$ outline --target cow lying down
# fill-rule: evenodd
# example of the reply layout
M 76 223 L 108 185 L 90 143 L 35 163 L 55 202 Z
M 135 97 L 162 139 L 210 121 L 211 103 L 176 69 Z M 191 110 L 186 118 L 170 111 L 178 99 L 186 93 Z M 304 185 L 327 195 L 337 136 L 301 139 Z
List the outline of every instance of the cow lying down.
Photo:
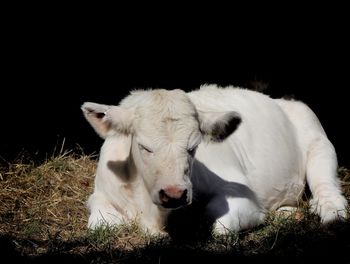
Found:
M 96 174 L 94 190 L 88 201 L 90 213 L 88 224 L 91 229 L 106 224 L 114 225 L 136 220 L 141 227 L 153 233 L 165 232 L 169 217 L 173 213 L 187 212 L 194 208 L 201 208 L 201 218 L 205 218 L 217 232 L 224 233 L 228 230 L 235 231 L 255 226 L 263 222 L 266 214 L 269 210 L 296 206 L 307 183 L 311 191 L 310 209 L 319 215 L 322 222 L 327 223 L 346 217 L 347 202 L 341 192 L 336 173 L 337 167 L 337 157 L 333 146 L 327 137 L 318 119 L 309 107 L 300 102 L 281 99 L 273 99 L 258 92 L 232 87 L 221 88 L 214 85 L 204 85 L 198 90 L 189 93 L 179 90 L 158 90 L 134 91 L 117 106 L 105 105 L 87 102 L 83 104 L 82 109 L 85 117 L 99 135 L 105 139 L 101 152 Z

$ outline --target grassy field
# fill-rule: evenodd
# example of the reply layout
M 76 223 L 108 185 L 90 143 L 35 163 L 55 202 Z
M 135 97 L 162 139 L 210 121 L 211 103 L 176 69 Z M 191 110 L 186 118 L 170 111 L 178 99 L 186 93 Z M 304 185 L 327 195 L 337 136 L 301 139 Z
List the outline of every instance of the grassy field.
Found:
M 203 237 L 193 240 L 174 240 L 168 236 L 156 237 L 144 233 L 134 224 L 117 227 L 109 227 L 92 232 L 87 229 L 87 212 L 85 203 L 89 194 L 92 193 L 94 174 L 96 167 L 96 157 L 85 156 L 66 153 L 49 159 L 39 164 L 29 161 L 20 160 L 10 164 L 4 163 L 0 169 L 0 250 L 2 258 L 1 263 L 6 263 L 5 257 L 9 258 L 8 263 L 22 262 L 31 263 L 131 263 L 165 263 L 209 260 L 214 261 L 222 260 L 235 263 L 240 260 L 248 260 L 261 263 L 261 259 L 283 257 L 285 262 L 292 262 L 296 258 L 300 259 L 326 257 L 339 258 L 348 256 L 350 249 L 350 221 L 324 226 L 320 225 L 318 217 L 308 212 L 306 201 L 301 201 L 298 212 L 288 217 L 281 217 L 271 213 L 264 224 L 252 230 L 220 236 L 213 234 L 203 240 Z M 345 168 L 339 168 L 339 175 L 346 198 L 350 199 L 350 171 Z

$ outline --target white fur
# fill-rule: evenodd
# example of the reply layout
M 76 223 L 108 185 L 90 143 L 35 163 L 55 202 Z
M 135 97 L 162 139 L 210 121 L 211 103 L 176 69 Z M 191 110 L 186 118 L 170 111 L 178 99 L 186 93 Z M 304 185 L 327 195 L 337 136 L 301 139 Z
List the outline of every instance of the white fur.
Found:
M 263 221 L 267 211 L 277 209 L 283 206 L 296 206 L 307 181 L 312 192 L 311 208 L 320 216 L 324 224 L 346 216 L 346 199 L 342 196 L 338 180 L 336 176 L 337 160 L 335 151 L 315 114 L 304 103 L 280 99 L 276 100 L 257 92 L 233 87 L 219 88 L 215 85 L 205 85 L 199 90 L 188 93 L 178 90 L 169 91 L 161 90 L 140 91 L 134 92 L 122 101 L 118 107 L 86 103 L 82 107 L 86 117 L 97 132 L 106 139 L 101 150 L 95 181 L 95 189 L 88 202 L 90 212 L 89 227 L 94 228 L 102 223 L 116 224 L 136 220 L 144 228 L 152 232 L 162 232 L 170 210 L 162 207 L 159 198 L 159 190 L 172 186 L 188 190 L 188 203 L 197 202 L 202 196 L 208 199 L 205 206 L 206 215 L 213 220 L 216 230 L 223 233 L 229 230 L 235 231 L 257 225 Z M 224 133 L 225 125 L 236 117 L 240 117 L 242 122 L 234 132 L 221 142 L 215 142 L 212 127 L 220 127 L 217 133 Z M 202 137 L 202 142 L 198 147 L 194 158 L 190 151 L 197 146 Z M 95 112 L 104 113 L 103 117 L 94 115 Z

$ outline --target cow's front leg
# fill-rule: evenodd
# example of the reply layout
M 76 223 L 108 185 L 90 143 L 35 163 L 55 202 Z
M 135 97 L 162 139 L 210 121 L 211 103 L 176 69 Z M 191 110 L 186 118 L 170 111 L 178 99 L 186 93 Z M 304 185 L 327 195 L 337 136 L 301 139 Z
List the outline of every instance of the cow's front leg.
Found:
M 214 232 L 221 234 L 226 234 L 229 232 L 237 232 L 243 229 L 250 228 L 258 225 L 263 222 L 265 217 L 265 211 L 258 207 L 255 202 L 247 198 L 237 198 L 229 197 L 231 198 L 219 199 L 224 204 L 218 204 L 218 201 L 211 203 L 209 203 L 208 208 L 209 211 L 218 213 L 220 210 L 220 214 L 216 214 L 219 216 L 216 220 L 214 224 Z
M 105 198 L 103 194 L 97 193 L 93 193 L 89 198 L 88 202 L 88 206 L 90 213 L 88 224 L 88 228 L 95 229 L 101 226 L 106 226 L 117 225 L 122 224 L 124 220 L 123 217 L 109 201 Z

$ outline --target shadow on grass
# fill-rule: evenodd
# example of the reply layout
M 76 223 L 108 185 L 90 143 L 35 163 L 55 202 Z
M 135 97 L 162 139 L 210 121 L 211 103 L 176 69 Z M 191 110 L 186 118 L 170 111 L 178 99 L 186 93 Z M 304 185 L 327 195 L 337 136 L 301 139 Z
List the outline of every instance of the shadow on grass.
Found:
M 206 241 L 202 241 L 197 243 L 172 240 L 168 237 L 150 241 L 146 246 L 136 247 L 131 250 L 125 250 L 111 247 L 102 249 L 94 248 L 84 240 L 79 240 L 68 242 L 57 240 L 45 242 L 33 241 L 28 242 L 8 235 L 0 237 L 0 249 L 2 259 L 1 263 L 59 263 L 63 264 L 72 263 L 176 263 L 198 263 L 204 261 L 208 263 L 222 262 L 227 263 L 262 263 L 266 261 L 270 263 L 278 263 L 283 260 L 283 263 L 300 263 L 318 260 L 323 261 L 329 258 L 333 260 L 338 259 L 348 259 L 350 247 L 350 222 L 329 225 L 325 228 L 308 226 L 303 223 L 297 224 L 293 227 L 282 227 L 277 231 L 267 236 L 261 241 L 247 241 L 246 236 L 249 236 L 250 232 L 243 232 L 237 235 L 237 244 L 229 245 L 232 241 L 224 237 L 215 238 L 211 237 Z M 42 254 L 28 254 L 20 247 L 28 244 L 46 247 L 47 251 Z

